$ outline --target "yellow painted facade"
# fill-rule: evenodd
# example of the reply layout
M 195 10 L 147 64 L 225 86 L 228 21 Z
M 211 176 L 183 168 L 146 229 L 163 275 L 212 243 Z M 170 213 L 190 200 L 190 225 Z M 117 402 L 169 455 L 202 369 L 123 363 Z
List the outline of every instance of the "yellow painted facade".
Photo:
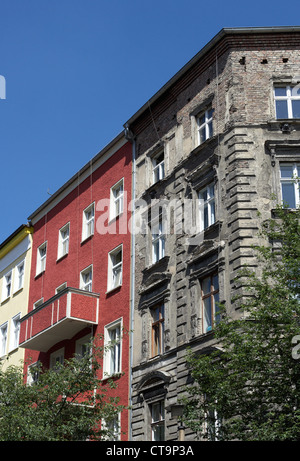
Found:
M 21 365 L 24 358 L 24 349 L 18 347 L 19 331 L 19 324 L 18 320 L 27 313 L 32 250 L 32 240 L 33 228 L 24 224 L 0 245 L 0 365 L 3 371 L 10 365 Z

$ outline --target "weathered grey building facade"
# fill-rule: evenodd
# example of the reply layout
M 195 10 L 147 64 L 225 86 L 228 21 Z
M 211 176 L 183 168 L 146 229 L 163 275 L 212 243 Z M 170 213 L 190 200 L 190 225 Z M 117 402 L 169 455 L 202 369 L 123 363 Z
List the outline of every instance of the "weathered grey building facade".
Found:
M 300 54 L 300 27 L 224 29 L 216 36 L 126 123 L 126 132 L 132 140 L 135 154 L 134 169 L 135 197 L 137 201 L 135 231 L 133 238 L 135 268 L 132 366 L 132 440 L 177 440 L 177 420 L 171 417 L 170 407 L 178 402 L 190 380 L 185 358 L 187 346 L 196 351 L 210 347 L 213 342 L 214 322 L 218 321 L 217 300 L 222 301 L 233 315 L 239 315 L 238 304 L 232 302 L 233 296 L 241 293 L 234 280 L 241 267 L 246 263 L 255 267 L 256 261 L 251 247 L 258 239 L 259 219 L 269 218 L 275 203 L 272 194 L 286 201 L 292 209 L 299 204 L 299 188 L 291 179 L 292 175 L 300 175 Z M 187 430 L 185 440 L 192 440 L 195 436 Z

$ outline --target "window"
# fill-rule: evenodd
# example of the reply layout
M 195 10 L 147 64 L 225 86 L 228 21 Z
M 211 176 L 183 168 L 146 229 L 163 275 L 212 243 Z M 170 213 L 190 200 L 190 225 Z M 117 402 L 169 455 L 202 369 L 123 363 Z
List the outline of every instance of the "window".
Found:
M 152 438 L 151 436 L 152 441 L 164 441 L 165 437 L 165 428 L 164 417 L 165 419 L 164 413 L 165 409 L 164 408 L 164 402 L 163 400 L 150 404 L 151 420 L 151 432 Z
M 109 325 L 105 327 L 105 347 L 107 350 L 105 351 L 104 368 L 104 374 L 110 376 L 121 372 L 121 322 L 120 320 Z
M 201 283 L 202 308 L 203 328 L 203 332 L 206 333 L 212 329 L 214 325 L 218 323 L 220 319 L 219 309 L 217 305 L 219 301 L 219 286 L 217 273 L 210 276 L 203 279 Z
M 205 278 L 201 281 L 201 298 L 202 308 L 203 328 L 203 332 L 205 333 L 211 330 L 215 324 L 217 324 L 219 321 L 220 314 L 218 313 L 219 309 L 217 305 L 219 298 L 219 291 L 218 278 L 217 274 L 215 274 Z
M 108 290 L 111 290 L 118 287 L 122 285 L 122 245 L 117 248 L 109 253 L 108 270 Z
M 163 223 L 162 215 L 160 214 L 158 218 L 156 218 L 151 222 L 152 242 L 152 262 L 155 263 L 161 259 L 165 256 L 165 237 Z
M 9 271 L 9 272 L 5 274 L 3 278 L 2 297 L 2 301 L 6 300 L 7 299 L 11 296 L 12 280 L 12 271 Z
M 86 336 L 77 340 L 76 345 L 76 356 L 80 358 L 82 358 L 87 354 L 90 352 L 90 348 L 91 336 L 89 335 Z
M 82 236 L 82 240 L 84 240 L 88 238 L 92 235 L 94 234 L 94 218 L 95 214 L 94 203 L 88 207 L 84 210 L 83 215 L 83 221 Z
M 50 355 L 50 368 L 54 370 L 54 371 L 58 371 L 63 364 L 64 362 L 64 348 L 61 349 L 55 352 Z
M 44 303 L 44 298 L 40 298 L 39 300 L 34 303 L 33 308 L 34 309 L 38 308 L 40 306 Z
M 110 219 L 112 219 L 118 216 L 123 212 L 124 200 L 124 183 L 123 179 L 111 188 L 111 192 L 110 211 Z
M 103 420 L 102 425 L 103 423 L 103 429 L 107 430 L 108 432 L 105 438 L 106 441 L 119 441 L 120 439 L 120 413 L 119 413 L 108 420 Z
M 92 266 L 89 266 L 89 267 L 83 270 L 80 274 L 80 288 L 81 290 L 90 291 L 91 293 L 92 289 Z
M 164 178 L 165 174 L 164 167 L 164 152 L 160 152 L 159 154 L 154 157 L 153 157 L 152 161 L 153 167 L 153 183 L 155 183 Z
M 201 144 L 208 139 L 213 136 L 213 127 L 212 122 L 213 110 L 210 108 L 201 113 L 197 118 L 198 140 L 198 144 Z
M 64 290 L 66 287 L 67 289 L 67 282 L 64 283 L 60 285 L 60 286 L 56 288 L 55 293 L 57 294 Z
M 59 230 L 58 252 L 58 259 L 61 258 L 67 254 L 68 254 L 69 250 L 69 239 L 70 227 L 69 223 Z
M 8 330 L 8 326 L 7 322 L 1 326 L 0 327 L 0 357 L 5 355 L 6 354 L 7 336 Z
M 23 261 L 17 265 L 16 268 L 14 278 L 14 292 L 16 292 L 21 289 L 23 288 L 24 282 L 24 277 L 25 261 Z
M 40 371 L 40 362 L 36 362 L 28 366 L 27 379 L 27 384 L 29 385 L 33 385 L 38 382 Z
M 14 349 L 18 348 L 19 344 L 20 324 L 20 322 L 21 314 L 17 314 L 16 316 L 12 318 L 11 330 L 10 335 L 10 350 L 14 350 Z
M 211 225 L 215 223 L 215 204 L 214 187 L 213 183 L 199 192 L 199 200 L 200 222 L 200 231 L 202 231 Z
M 37 253 L 37 259 L 36 276 L 44 271 L 45 271 L 46 265 L 46 260 L 47 246 L 47 242 L 45 242 L 38 248 Z
M 152 322 L 152 358 L 164 352 L 164 304 L 163 304 L 156 307 L 151 310 Z
M 300 88 L 296 86 L 297 87 L 289 86 L 276 86 L 274 89 L 275 104 L 276 112 L 276 118 L 279 119 L 300 118 Z
M 283 203 L 290 208 L 294 209 L 299 207 L 300 201 L 299 193 L 300 193 L 299 183 L 300 171 L 300 164 L 295 164 L 282 163 L 280 166 L 280 174 L 281 194 Z

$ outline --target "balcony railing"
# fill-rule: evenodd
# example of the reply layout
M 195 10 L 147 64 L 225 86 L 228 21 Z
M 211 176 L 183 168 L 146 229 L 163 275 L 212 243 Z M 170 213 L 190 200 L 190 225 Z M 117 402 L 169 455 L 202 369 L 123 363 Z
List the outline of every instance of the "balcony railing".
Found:
M 99 294 L 69 287 L 67 287 L 35 309 L 31 311 L 20 320 L 21 324 L 20 331 L 20 347 L 46 352 L 54 345 L 60 341 L 71 338 L 85 327 L 98 324 L 99 306 Z

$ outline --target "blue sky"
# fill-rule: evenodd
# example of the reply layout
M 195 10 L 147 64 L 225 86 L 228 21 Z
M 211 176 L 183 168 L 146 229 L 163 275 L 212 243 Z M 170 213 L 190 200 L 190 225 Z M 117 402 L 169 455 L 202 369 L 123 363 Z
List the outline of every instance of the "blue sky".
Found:
M 0 98 L 0 243 L 22 224 L 27 222 L 27 217 L 104 147 L 123 129 L 123 124 L 215 35 L 224 27 L 279 26 L 297 25 L 296 21 L 299 15 L 299 2 L 294 0 L 285 5 L 278 1 L 258 1 L 246 2 L 229 0 L 212 2 L 201 0 L 99 0 L 0 0 L 0 73 L 6 80 L 6 100 Z

